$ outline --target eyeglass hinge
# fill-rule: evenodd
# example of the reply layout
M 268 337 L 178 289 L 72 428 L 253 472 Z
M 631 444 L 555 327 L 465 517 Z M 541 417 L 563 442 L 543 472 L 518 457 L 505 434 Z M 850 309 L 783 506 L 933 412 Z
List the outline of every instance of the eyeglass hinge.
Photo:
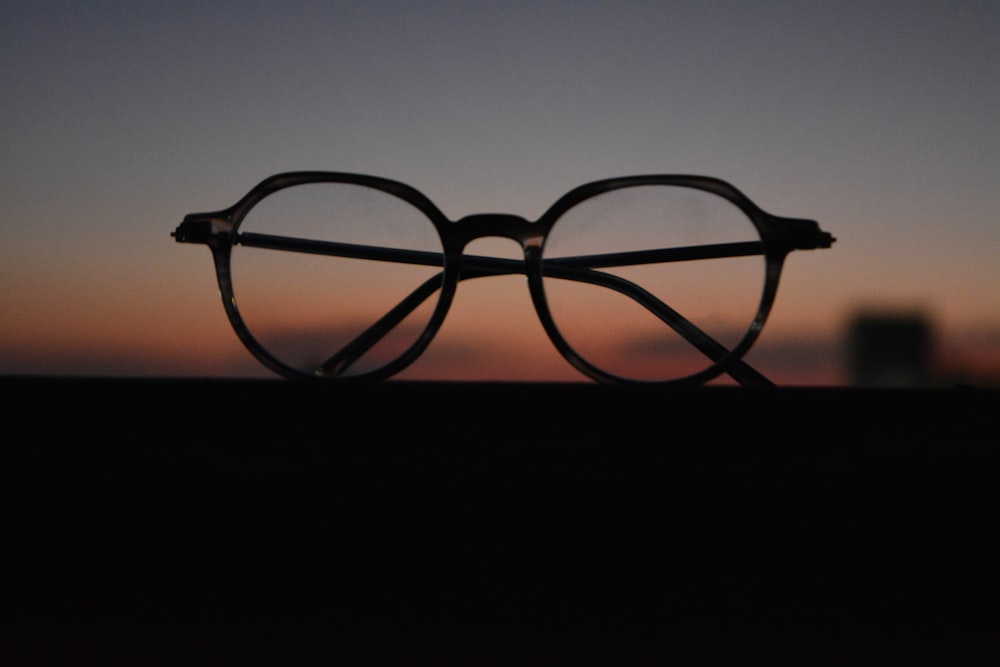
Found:
M 817 222 L 813 220 L 792 218 L 776 218 L 784 225 L 779 232 L 788 250 L 806 250 L 830 248 L 836 240 L 831 233 L 822 230 Z
M 171 235 L 179 242 L 192 243 L 208 243 L 217 236 L 227 234 L 231 229 L 231 224 L 227 221 L 214 217 L 193 214 L 186 216 L 182 222 Z
M 806 241 L 800 244 L 797 249 L 821 249 L 830 248 L 837 239 L 830 233 L 817 228 L 814 235 Z

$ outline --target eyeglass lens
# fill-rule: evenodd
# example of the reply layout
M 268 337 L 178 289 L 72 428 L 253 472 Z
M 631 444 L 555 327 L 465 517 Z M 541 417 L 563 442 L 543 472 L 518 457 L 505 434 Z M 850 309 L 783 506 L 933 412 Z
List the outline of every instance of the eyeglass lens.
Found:
M 762 254 L 752 255 L 635 263 L 602 267 L 597 270 L 622 278 L 634 286 L 627 293 L 584 281 L 560 278 L 546 273 L 543 281 L 552 319 L 565 341 L 583 358 L 604 371 L 626 379 L 654 381 L 684 377 L 711 367 L 712 361 L 675 328 L 665 323 L 658 313 L 635 300 L 636 289 L 643 290 L 729 350 L 744 337 L 757 313 L 765 281 L 765 262 Z M 563 257 L 595 256 L 658 249 L 704 249 L 730 243 L 759 243 L 759 236 L 749 217 L 728 200 L 698 189 L 669 185 L 646 185 L 613 190 L 585 200 L 563 214 L 551 229 L 543 254 L 549 263 Z
M 237 245 L 232 248 L 231 271 L 234 297 L 244 323 L 260 344 L 283 364 L 310 375 L 317 372 L 330 358 L 388 312 L 423 282 L 440 275 L 443 261 L 434 266 L 340 256 L 315 252 L 292 252 L 265 247 Z M 367 247 L 422 250 L 442 255 L 440 236 L 425 214 L 406 201 L 376 189 L 343 183 L 312 183 L 272 192 L 249 211 L 239 228 L 240 235 L 267 234 L 293 239 L 355 244 Z M 425 329 L 437 302 L 436 295 L 429 298 L 355 360 L 337 373 L 346 377 L 367 373 L 389 364 L 412 346 Z

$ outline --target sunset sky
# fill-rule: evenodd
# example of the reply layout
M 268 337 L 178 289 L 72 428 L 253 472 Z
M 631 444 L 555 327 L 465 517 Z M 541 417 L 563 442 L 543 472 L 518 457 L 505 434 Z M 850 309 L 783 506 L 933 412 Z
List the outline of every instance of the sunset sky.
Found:
M 575 185 L 607 177 L 649 173 L 705 174 L 727 180 L 772 214 L 815 219 L 838 239 L 830 250 L 797 252 L 788 261 L 771 318 L 748 360 L 779 384 L 847 384 L 844 338 L 855 313 L 919 313 L 932 327 L 935 365 L 973 381 L 1000 375 L 1000 3 L 995 0 L 610 2 L 0 2 L 0 374 L 175 376 L 270 375 L 242 347 L 224 315 L 207 248 L 177 243 L 169 236 L 186 213 L 225 208 L 270 174 L 298 169 L 362 172 L 402 181 L 425 193 L 451 219 L 482 212 L 506 212 L 534 219 Z M 545 339 L 522 279 L 508 277 L 463 283 L 441 334 L 407 378 L 580 379 Z

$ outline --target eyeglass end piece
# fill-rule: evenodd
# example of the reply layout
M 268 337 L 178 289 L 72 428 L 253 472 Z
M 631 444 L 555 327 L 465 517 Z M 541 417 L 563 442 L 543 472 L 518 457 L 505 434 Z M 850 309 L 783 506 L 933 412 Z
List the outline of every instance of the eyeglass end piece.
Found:
M 209 243 L 213 237 L 227 232 L 232 228 L 229 223 L 216 217 L 210 217 L 196 214 L 186 216 L 179 226 L 170 234 L 178 243 Z

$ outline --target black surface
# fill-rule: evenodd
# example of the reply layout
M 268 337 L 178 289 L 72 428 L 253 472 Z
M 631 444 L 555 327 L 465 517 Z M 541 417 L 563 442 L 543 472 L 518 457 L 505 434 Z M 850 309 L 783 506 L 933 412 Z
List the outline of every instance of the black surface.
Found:
M 322 388 L 275 381 L 2 378 L 5 432 L 0 472 L 3 489 L 3 664 L 202 665 L 255 664 L 613 665 L 650 664 L 996 664 L 998 649 L 997 392 L 984 390 L 702 389 L 683 392 L 581 385 L 397 383 L 349 388 Z

